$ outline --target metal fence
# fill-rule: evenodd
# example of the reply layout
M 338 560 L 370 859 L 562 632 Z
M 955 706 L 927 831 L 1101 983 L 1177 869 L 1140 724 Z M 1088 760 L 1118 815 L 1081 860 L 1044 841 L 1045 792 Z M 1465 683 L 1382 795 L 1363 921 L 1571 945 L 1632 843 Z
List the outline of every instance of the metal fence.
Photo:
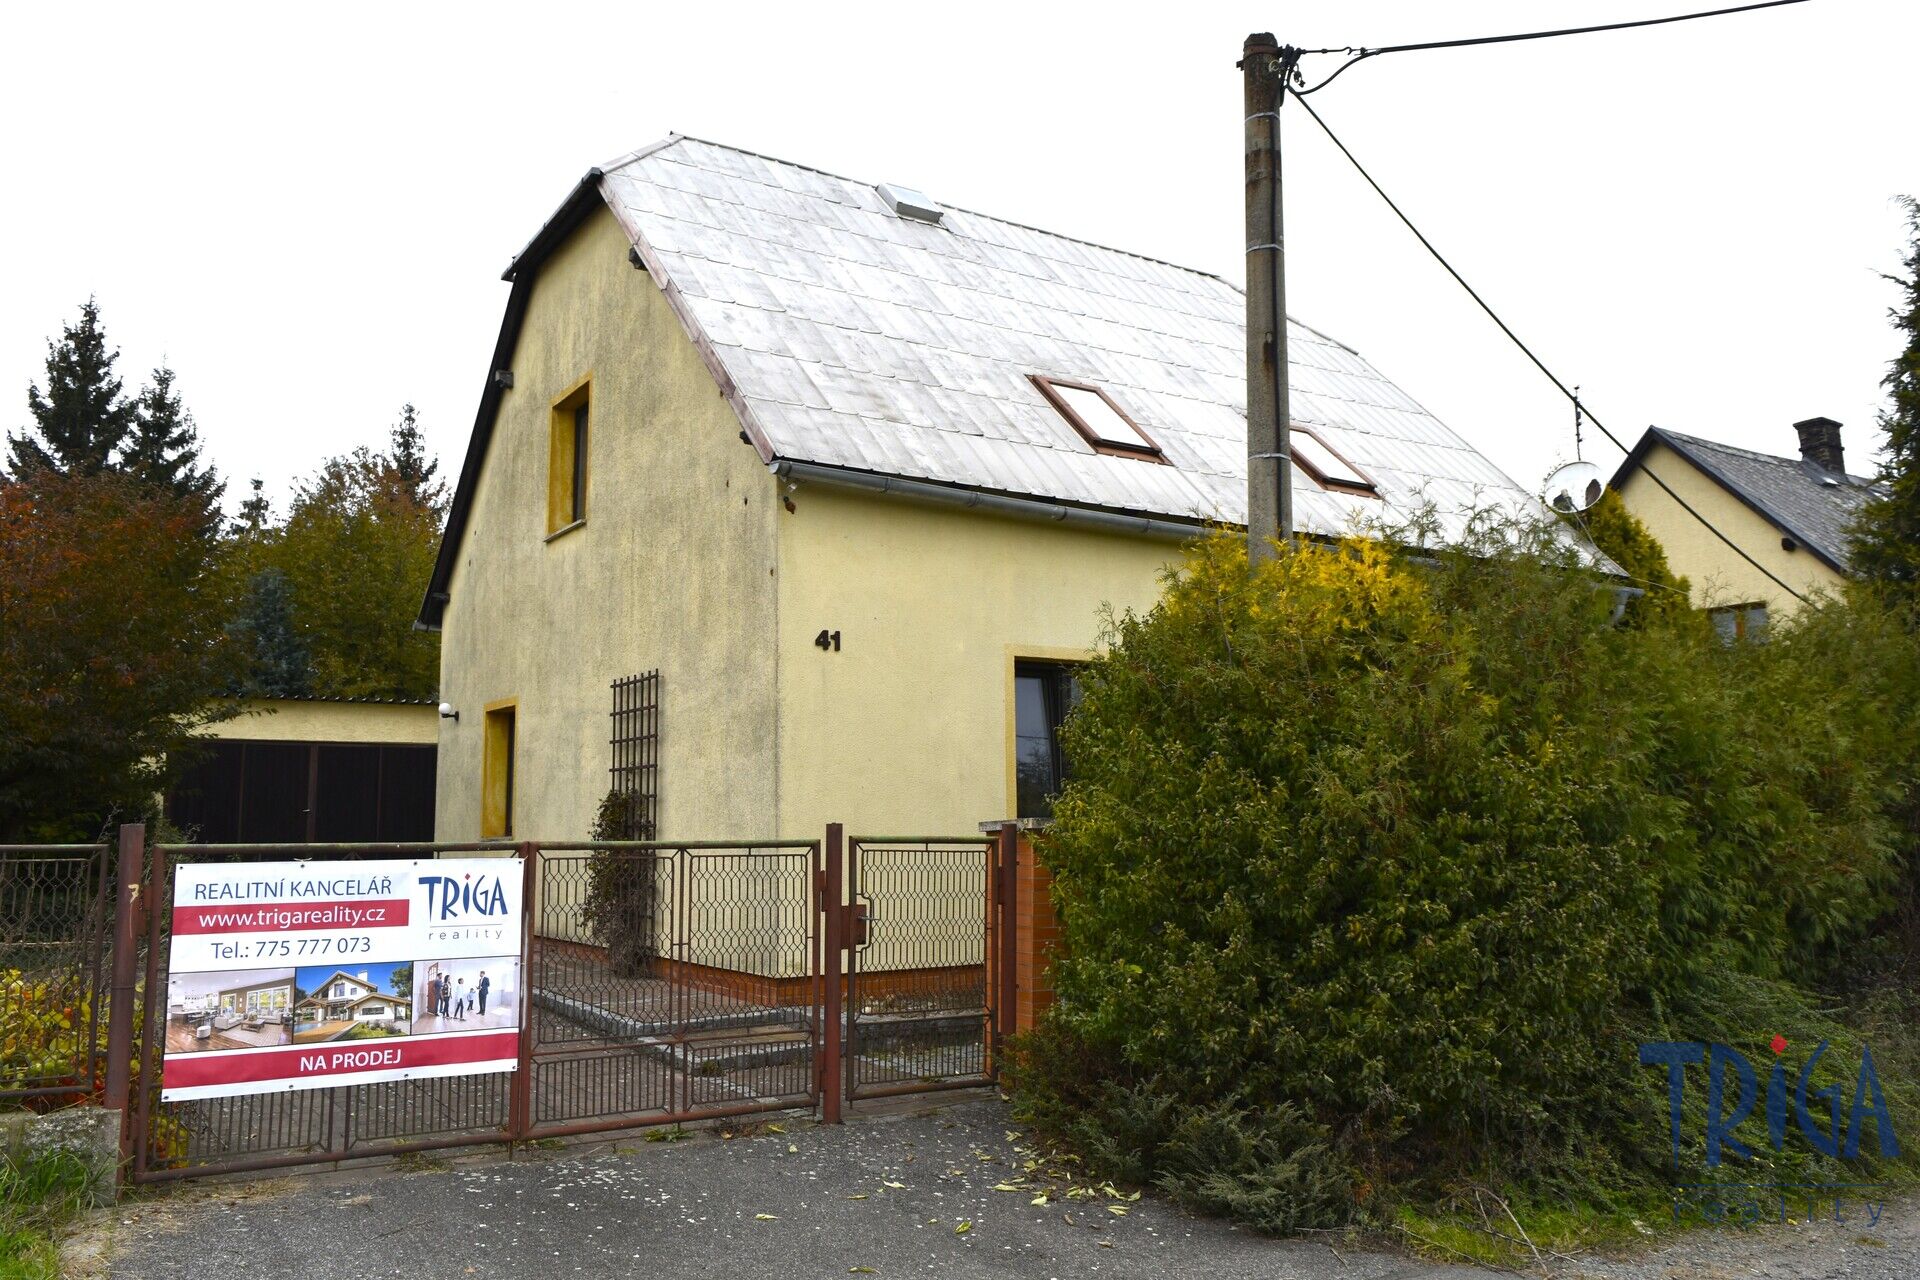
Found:
M 104 1063 L 106 958 L 110 917 L 108 891 L 109 850 L 104 844 L 83 845 L 0 845 L 0 1100 L 80 1098 L 98 1089 Z
M 100 1006 L 112 944 L 113 1051 L 104 1050 L 107 1101 L 126 1100 L 129 1176 L 144 1182 L 815 1106 L 836 1122 L 842 1099 L 983 1084 L 994 1079 L 1012 993 L 1012 837 L 861 839 L 844 844 L 837 824 L 819 841 L 153 846 L 143 859 L 141 828 L 122 828 L 117 895 L 110 896 L 105 849 L 70 851 L 48 872 L 23 854 L 6 863 L 5 955 L 42 947 L 36 969 L 94 993 L 87 1046 L 108 1039 Z M 426 859 L 470 853 L 518 854 L 525 872 L 516 995 L 521 1029 L 518 1070 L 163 1102 L 162 1058 L 201 1031 L 170 996 L 169 956 L 177 869 L 189 863 L 374 857 Z

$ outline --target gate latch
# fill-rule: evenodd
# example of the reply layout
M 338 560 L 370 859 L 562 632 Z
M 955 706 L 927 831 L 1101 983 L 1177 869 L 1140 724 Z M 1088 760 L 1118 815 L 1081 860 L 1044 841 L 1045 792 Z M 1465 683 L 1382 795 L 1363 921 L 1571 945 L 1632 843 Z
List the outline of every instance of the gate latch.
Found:
M 869 925 L 872 921 L 869 904 L 862 902 L 855 902 L 849 907 L 848 928 L 847 934 L 849 947 L 864 948 L 869 942 Z

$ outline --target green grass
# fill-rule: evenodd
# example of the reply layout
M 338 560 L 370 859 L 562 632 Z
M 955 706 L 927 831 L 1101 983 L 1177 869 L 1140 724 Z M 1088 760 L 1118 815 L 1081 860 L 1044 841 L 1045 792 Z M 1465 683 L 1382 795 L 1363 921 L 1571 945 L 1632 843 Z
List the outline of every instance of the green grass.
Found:
M 87 1206 L 88 1176 L 85 1165 L 75 1157 L 63 1155 L 45 1158 L 25 1166 L 0 1161 L 0 1280 L 58 1280 L 60 1272 L 55 1233 Z

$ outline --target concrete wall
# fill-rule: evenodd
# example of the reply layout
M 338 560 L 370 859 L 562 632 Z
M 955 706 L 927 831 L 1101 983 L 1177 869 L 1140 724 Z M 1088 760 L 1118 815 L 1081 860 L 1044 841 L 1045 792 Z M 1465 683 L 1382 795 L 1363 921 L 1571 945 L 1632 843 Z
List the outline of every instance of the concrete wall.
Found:
M 611 681 L 657 666 L 662 673 L 660 821 L 663 838 L 738 838 L 774 835 L 774 484 L 655 283 L 627 262 L 629 244 L 604 209 L 576 230 L 539 271 L 512 364 L 515 382 L 504 396 L 452 577 L 442 633 L 441 696 L 461 710 L 460 721 L 441 721 L 436 834 L 440 840 L 475 840 L 480 831 L 483 708 L 511 699 L 517 708 L 513 832 L 522 839 L 584 838 L 609 783 Z M 584 377 L 592 379 L 586 522 L 549 539 L 546 532 L 551 407 Z
M 1013 673 L 1015 658 L 1085 659 L 1101 640 L 1101 608 L 1145 610 L 1160 596 L 1160 572 L 1182 555 L 1176 543 L 919 504 L 816 484 L 803 484 L 792 495 L 796 511 L 779 513 L 779 826 L 783 835 L 817 834 L 829 820 L 845 822 L 851 835 L 966 835 L 982 821 L 1014 815 Z M 841 649 L 822 651 L 814 642 L 821 629 L 841 632 Z
M 1771 618 L 1787 618 L 1801 605 L 1739 556 L 1637 469 L 1620 487 L 1622 501 L 1664 547 L 1671 568 L 1690 579 L 1693 603 L 1699 607 L 1760 601 L 1767 604 Z M 1768 570 L 1805 595 L 1838 592 L 1845 579 L 1806 549 L 1789 552 L 1781 547 L 1782 532 L 1664 444 L 1655 443 L 1644 462 L 1667 485 Z
M 270 698 L 239 700 L 238 715 L 202 727 L 198 732 L 208 738 L 260 741 L 432 745 L 438 740 L 439 720 L 435 706 L 421 705 Z

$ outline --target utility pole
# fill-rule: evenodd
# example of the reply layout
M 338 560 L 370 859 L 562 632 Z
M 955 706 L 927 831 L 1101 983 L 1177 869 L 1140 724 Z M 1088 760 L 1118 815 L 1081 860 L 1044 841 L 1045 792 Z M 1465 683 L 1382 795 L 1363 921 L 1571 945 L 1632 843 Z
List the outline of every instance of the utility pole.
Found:
M 1283 51 L 1271 33 L 1255 33 L 1245 39 L 1242 62 L 1245 98 L 1247 431 L 1247 538 L 1250 564 L 1273 557 L 1277 540 L 1291 541 L 1294 536 L 1285 294 L 1279 106 L 1284 96 L 1284 78 L 1298 53 L 1290 48 Z

